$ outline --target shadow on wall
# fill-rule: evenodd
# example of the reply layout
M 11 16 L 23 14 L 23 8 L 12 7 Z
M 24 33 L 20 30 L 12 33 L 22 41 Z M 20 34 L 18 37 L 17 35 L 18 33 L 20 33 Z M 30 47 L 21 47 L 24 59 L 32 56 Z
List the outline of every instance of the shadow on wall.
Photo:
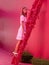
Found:
M 17 18 L 18 16 L 19 15 L 21 14 L 17 11 L 16 12 L 12 11 L 8 11 L 8 12 L 1 9 L 0 10 L 0 18 L 3 17 L 13 18 Z
M 6 48 L 4 49 L 9 48 L 11 49 L 11 45 L 13 50 L 13 47 L 15 47 L 15 42 L 16 44 L 15 40 L 16 42 L 15 38 L 18 26 L 19 26 L 19 24 L 17 20 L 19 19 L 20 12 L 19 11 L 13 12 L 15 11 L 8 11 L 8 12 L 2 9 L 0 9 L 0 47 L 3 48 L 5 47 Z M 17 25 L 16 26 L 16 24 L 17 24 Z M 12 40 L 13 40 L 13 41 L 12 42 Z
M 1 40 L 0 41 L 0 48 L 3 48 L 4 46 Z

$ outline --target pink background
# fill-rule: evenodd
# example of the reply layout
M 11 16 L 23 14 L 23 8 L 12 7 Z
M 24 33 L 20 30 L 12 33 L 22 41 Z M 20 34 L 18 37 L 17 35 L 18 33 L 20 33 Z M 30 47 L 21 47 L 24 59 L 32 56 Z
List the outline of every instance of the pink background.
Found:
M 17 42 L 16 40 L 16 36 L 19 26 L 19 17 L 21 13 L 21 9 L 24 5 L 25 6 L 30 9 L 31 9 L 32 3 L 33 5 L 34 0 L 33 1 L 31 0 L 0 0 L 0 45 L 3 47 L 5 47 L 3 48 L 9 51 L 13 51 Z M 33 30 L 32 31 L 30 38 L 29 37 L 28 43 L 26 47 L 26 50 L 30 52 L 34 57 L 37 57 L 49 59 L 49 1 L 46 2 L 48 3 L 44 3 L 42 7 L 39 15 L 37 19 L 36 24 Z

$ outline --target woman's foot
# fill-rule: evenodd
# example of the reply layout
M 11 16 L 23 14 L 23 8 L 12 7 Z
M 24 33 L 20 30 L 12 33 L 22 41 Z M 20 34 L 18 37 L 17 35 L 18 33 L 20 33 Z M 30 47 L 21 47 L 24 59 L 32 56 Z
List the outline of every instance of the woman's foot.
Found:
M 19 54 L 16 52 L 12 52 L 15 56 Z

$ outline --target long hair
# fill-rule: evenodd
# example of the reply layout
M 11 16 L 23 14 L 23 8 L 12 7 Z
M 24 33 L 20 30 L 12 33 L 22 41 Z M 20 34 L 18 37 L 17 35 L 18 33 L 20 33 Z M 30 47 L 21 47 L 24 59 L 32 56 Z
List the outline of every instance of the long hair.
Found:
M 22 9 L 22 15 L 26 16 L 27 18 L 27 12 L 25 13 L 24 14 L 23 9 L 27 9 L 28 8 L 24 7 Z

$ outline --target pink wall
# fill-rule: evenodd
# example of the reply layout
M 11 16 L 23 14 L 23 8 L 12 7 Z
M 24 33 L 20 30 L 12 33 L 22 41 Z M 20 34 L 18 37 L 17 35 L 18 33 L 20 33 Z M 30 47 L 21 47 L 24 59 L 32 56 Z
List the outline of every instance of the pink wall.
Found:
M 32 5 L 32 3 L 35 1 L 33 0 L 34 1 L 30 0 L 24 0 L 26 1 L 22 0 L 16 0 L 18 1 L 14 0 L 15 1 L 11 0 L 0 0 L 0 39 L 2 43 L 2 45 L 8 49 L 8 50 L 12 50 L 12 52 L 14 48 L 16 43 L 17 42 L 15 38 L 16 38 L 17 31 L 19 26 L 19 17 L 21 12 L 21 8 L 24 6 L 28 7 L 30 9 Z M 44 10 L 46 7 L 44 3 L 43 5 L 38 18 L 36 22 L 35 28 L 33 29 L 30 37 L 28 41 L 28 43 L 26 47 L 26 50 L 33 54 L 35 57 L 49 58 L 49 49 L 48 51 L 49 47 L 49 17 L 48 19 L 49 12 L 48 7 L 49 5 L 47 4 L 48 5 L 47 8 L 47 13 L 46 14 L 44 13 L 42 12 L 46 10 Z M 46 15 L 46 18 L 45 16 Z

